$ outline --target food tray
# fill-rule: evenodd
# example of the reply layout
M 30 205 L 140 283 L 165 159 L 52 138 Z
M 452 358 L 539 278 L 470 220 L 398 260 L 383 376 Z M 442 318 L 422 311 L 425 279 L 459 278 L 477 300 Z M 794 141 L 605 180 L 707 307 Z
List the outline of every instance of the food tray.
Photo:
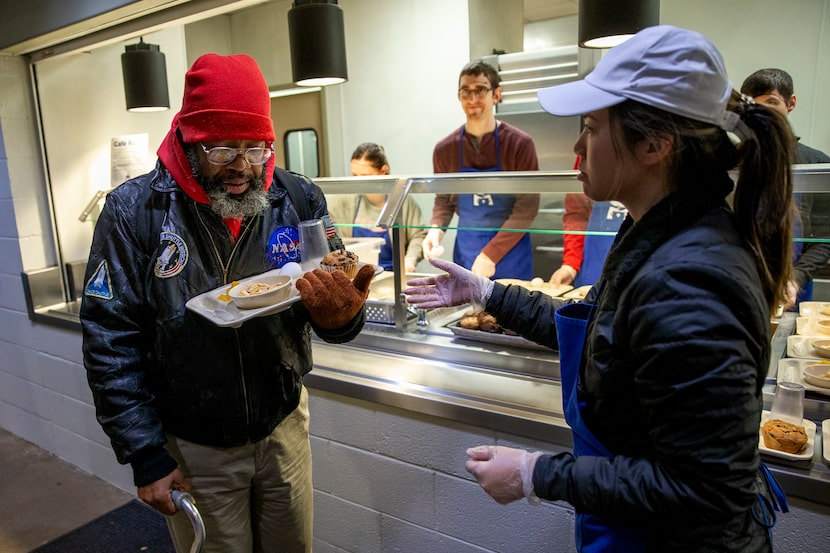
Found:
M 225 327 L 238 328 L 246 321 L 252 318 L 271 315 L 285 310 L 301 299 L 293 281 L 288 299 L 269 306 L 253 309 L 241 309 L 231 302 L 219 299 L 219 295 L 224 295 L 233 286 L 229 283 L 225 284 L 210 291 L 191 298 L 186 304 L 186 308 L 204 317 L 218 326 Z M 261 274 L 238 280 L 239 284 L 243 285 L 267 275 L 281 274 L 279 268 Z
M 240 309 L 230 301 L 219 299 L 219 295 L 224 295 L 233 286 L 229 283 L 221 286 L 190 299 L 186 304 L 186 308 L 204 317 L 218 326 L 236 328 L 240 327 L 244 322 L 256 317 L 267 316 L 282 312 L 301 299 L 293 280 L 288 299 L 269 306 L 253 309 Z M 255 281 L 265 276 L 281 274 L 281 269 L 275 269 L 236 281 L 242 285 Z M 375 276 L 384 272 L 383 267 L 375 265 Z M 359 268 L 367 263 L 358 262 Z
M 795 382 L 803 385 L 806 390 L 827 396 L 830 396 L 830 388 L 824 388 L 807 383 L 803 378 L 803 368 L 808 365 L 813 364 L 822 364 L 827 363 L 830 368 L 830 360 L 824 359 L 789 359 L 785 358 L 778 361 L 777 381 L 784 381 Z
M 787 337 L 787 357 L 791 358 L 806 359 L 820 359 L 824 358 L 811 346 L 814 340 L 827 340 L 830 336 L 825 335 L 813 336 L 791 335 Z
M 802 452 L 794 454 L 768 448 L 764 444 L 762 433 L 759 426 L 759 450 L 762 455 L 793 461 L 800 461 L 809 460 L 813 457 L 815 442 L 816 424 L 808 419 L 803 419 L 802 423 L 807 435 L 807 443 L 806 447 Z M 769 411 L 762 411 L 761 426 L 769 419 Z
M 807 317 L 826 318 L 830 318 L 830 302 L 808 301 L 799 303 L 799 316 Z M 826 314 L 821 312 L 827 311 L 827 317 L 824 317 Z
M 515 336 L 501 333 L 494 333 L 478 330 L 461 328 L 459 320 L 446 326 L 453 334 L 461 338 L 494 345 L 501 345 L 548 352 L 552 352 L 553 350 L 519 336 Z
M 826 339 L 830 339 L 830 335 L 825 332 L 822 332 L 821 328 L 815 323 L 820 320 L 830 320 L 830 317 L 812 317 L 800 316 L 796 318 L 796 335 L 819 337 L 823 336 Z

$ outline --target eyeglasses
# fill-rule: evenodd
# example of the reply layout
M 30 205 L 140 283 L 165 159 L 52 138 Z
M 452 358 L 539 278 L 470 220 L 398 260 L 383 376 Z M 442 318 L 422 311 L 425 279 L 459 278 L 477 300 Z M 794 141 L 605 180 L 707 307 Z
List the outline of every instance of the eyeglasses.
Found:
M 273 146 L 267 147 L 240 148 L 220 147 L 207 148 L 204 144 L 200 143 L 209 163 L 221 166 L 227 165 L 235 161 L 238 155 L 243 155 L 246 162 L 251 165 L 263 165 L 269 160 L 273 153 Z
M 486 87 L 480 86 L 473 88 L 459 88 L 458 93 L 459 97 L 464 100 L 472 98 L 482 98 L 493 89 Z

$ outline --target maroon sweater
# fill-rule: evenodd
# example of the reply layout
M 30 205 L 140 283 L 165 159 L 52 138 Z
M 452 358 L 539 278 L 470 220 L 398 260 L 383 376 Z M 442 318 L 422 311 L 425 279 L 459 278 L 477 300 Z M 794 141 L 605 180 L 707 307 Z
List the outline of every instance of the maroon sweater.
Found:
M 538 161 L 533 140 L 527 133 L 505 122 L 499 122 L 499 146 L 502 171 L 538 171 Z M 491 169 L 497 166 L 494 132 L 490 132 L 478 139 L 468 133 L 464 134 L 463 154 L 464 166 L 482 170 Z M 458 173 L 461 167 L 458 157 L 460 126 L 436 145 L 433 154 L 433 167 L 435 173 Z M 502 226 L 503 229 L 529 229 L 539 209 L 539 194 L 521 194 L 516 196 L 516 202 L 511 215 Z M 525 235 L 514 232 L 498 232 L 481 252 L 497 264 Z M 436 194 L 430 225 L 446 227 L 457 210 L 456 195 Z

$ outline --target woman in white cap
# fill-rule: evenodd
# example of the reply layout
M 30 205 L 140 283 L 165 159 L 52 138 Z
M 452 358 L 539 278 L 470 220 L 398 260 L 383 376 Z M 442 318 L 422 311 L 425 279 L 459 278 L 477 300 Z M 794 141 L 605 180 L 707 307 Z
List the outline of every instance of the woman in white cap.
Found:
M 770 551 L 775 507 L 786 511 L 786 500 L 759 459 L 758 447 L 763 385 L 770 358 L 770 310 L 779 304 L 791 274 L 792 186 L 789 168 L 792 136 L 784 118 L 733 91 L 718 50 L 699 33 L 667 26 L 645 28 L 627 42 L 610 50 L 585 79 L 539 91 L 541 107 L 557 116 L 584 115 L 584 128 L 573 149 L 581 158 L 579 178 L 586 194 L 595 201 L 620 201 L 629 211 L 609 254 L 602 276 L 582 303 L 567 305 L 541 294 L 491 282 L 443 260 L 431 261 L 449 274 L 409 281 L 409 302 L 425 308 L 474 302 L 496 317 L 500 324 L 560 351 L 564 413 L 573 434 L 574 451 L 553 455 L 498 446 L 479 446 L 468 450 L 467 469 L 500 504 L 523 498 L 568 501 L 576 510 L 576 544 L 579 551 Z M 734 184 L 727 171 L 739 169 L 733 209 L 725 201 Z

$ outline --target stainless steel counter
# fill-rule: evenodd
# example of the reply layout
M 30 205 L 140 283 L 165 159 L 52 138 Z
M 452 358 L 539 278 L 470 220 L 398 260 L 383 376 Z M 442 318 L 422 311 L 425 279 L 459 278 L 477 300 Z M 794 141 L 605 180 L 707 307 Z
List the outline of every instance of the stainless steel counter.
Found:
M 558 357 L 556 353 L 475 342 L 455 337 L 443 324 L 447 321 L 439 321 L 424 327 L 417 327 L 402 333 L 389 326 L 369 324 L 357 339 L 348 344 L 332 345 L 314 340 L 314 370 L 304 378 L 310 387 L 412 411 L 498 430 L 565 447 L 572 447 L 570 431 L 562 412 Z M 788 495 L 830 506 L 830 469 L 822 459 L 821 420 L 830 418 L 830 405 L 825 398 L 808 394 L 805 404 L 805 416 L 818 424 L 813 460 L 793 463 L 775 458 L 763 458 Z M 773 342 L 773 357 L 764 391 L 765 409 L 769 407 L 775 388 L 775 366 L 786 350 L 786 338 L 795 328 L 795 315 L 783 317 Z

